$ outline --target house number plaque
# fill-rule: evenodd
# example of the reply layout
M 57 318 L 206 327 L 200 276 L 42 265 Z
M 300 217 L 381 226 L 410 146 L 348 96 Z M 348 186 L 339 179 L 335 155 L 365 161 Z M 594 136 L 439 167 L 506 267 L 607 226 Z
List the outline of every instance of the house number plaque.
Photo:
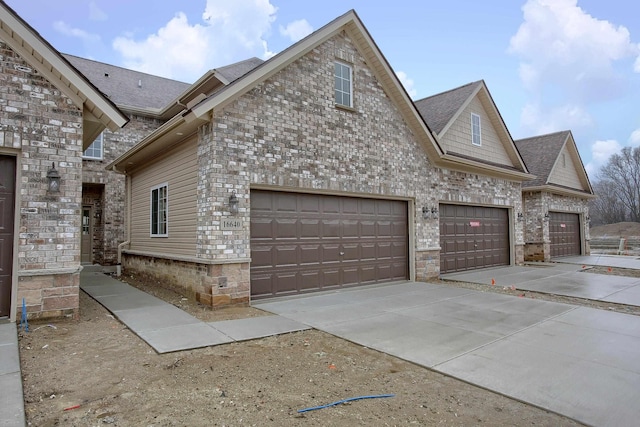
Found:
M 242 230 L 242 221 L 241 219 L 233 218 L 223 218 L 221 222 L 221 230 L 225 231 L 234 230 Z

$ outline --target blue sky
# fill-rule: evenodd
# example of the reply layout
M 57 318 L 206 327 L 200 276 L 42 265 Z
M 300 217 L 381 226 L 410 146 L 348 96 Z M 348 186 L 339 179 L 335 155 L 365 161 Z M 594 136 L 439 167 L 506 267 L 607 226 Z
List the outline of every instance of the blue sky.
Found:
M 484 78 L 514 140 L 566 129 L 572 130 L 591 180 L 595 182 L 598 168 L 614 153 L 626 146 L 640 147 L 640 4 L 627 0 L 508 0 L 470 1 L 397 0 L 391 3 L 368 0 L 331 0 L 315 1 L 285 0 L 214 0 L 162 1 L 134 0 L 5 0 L 8 4 L 59 51 L 192 83 L 207 70 L 254 56 L 266 59 L 350 9 L 354 8 L 414 100 L 422 98 Z

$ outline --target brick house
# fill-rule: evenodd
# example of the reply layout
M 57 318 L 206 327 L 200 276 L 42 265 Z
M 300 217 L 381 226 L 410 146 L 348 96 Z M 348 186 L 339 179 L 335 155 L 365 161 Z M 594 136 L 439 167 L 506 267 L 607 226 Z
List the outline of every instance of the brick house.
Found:
M 522 224 L 519 220 L 522 216 L 521 187 L 523 180 L 532 178 L 509 133 L 484 81 L 477 81 L 415 102 L 416 106 L 443 148 L 445 157 L 451 161 L 445 180 L 440 180 L 438 200 L 440 216 L 440 272 L 444 273 L 488 267 L 523 263 L 524 238 Z M 464 173 L 471 165 L 482 174 Z M 468 184 L 460 187 L 459 182 Z M 463 166 L 462 173 L 457 171 Z
M 531 177 L 482 81 L 414 104 L 355 12 L 350 11 L 225 86 L 207 86 L 208 75 L 200 79 L 201 87 L 190 91 L 193 97 L 180 112 L 107 167 L 127 176 L 127 237 L 121 249 L 123 267 L 186 290 L 201 302 L 216 306 L 261 298 L 397 280 L 422 280 L 449 271 L 522 263 L 524 243 L 521 183 Z M 428 104 L 447 104 L 448 109 L 431 117 Z
M 4 3 L 0 1 L 0 77 L 2 84 L 0 91 L 0 316 L 14 320 L 21 311 L 23 299 L 30 315 L 44 316 L 76 315 L 78 308 L 82 191 L 82 153 L 105 128 L 114 131 L 125 125 L 128 119 L 122 112 L 32 28 Z
M 596 197 L 593 190 L 579 154 L 573 135 L 569 130 L 514 141 L 517 147 L 536 178 L 523 183 L 523 195 L 525 234 L 525 261 L 548 261 L 553 257 L 576 255 L 589 255 L 590 247 L 588 201 Z

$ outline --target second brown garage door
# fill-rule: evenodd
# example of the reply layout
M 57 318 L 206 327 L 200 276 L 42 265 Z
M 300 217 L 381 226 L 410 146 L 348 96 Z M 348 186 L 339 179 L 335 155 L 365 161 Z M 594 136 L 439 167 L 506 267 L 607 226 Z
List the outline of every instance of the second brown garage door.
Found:
M 569 256 L 581 254 L 580 223 L 579 218 L 579 214 L 556 212 L 550 212 L 549 227 L 551 246 L 550 244 L 551 253 L 551 257 Z
M 408 279 L 408 241 L 407 202 L 400 201 L 272 191 L 251 190 L 251 296 L 255 298 L 285 295 L 357 285 Z
M 440 209 L 440 240 L 441 244 L 440 267 L 442 273 L 469 270 L 487 267 L 506 265 L 510 264 L 509 222 L 507 209 L 476 206 L 454 205 L 441 204 Z

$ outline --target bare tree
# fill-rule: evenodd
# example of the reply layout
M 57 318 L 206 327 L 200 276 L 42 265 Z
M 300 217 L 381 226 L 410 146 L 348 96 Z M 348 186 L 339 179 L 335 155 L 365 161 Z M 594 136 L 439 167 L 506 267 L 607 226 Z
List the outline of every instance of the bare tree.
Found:
M 597 198 L 589 201 L 589 212 L 592 226 L 622 222 L 627 220 L 627 214 L 625 206 L 619 201 L 614 186 L 608 181 L 602 180 L 594 183 L 593 188 Z
M 615 154 L 610 157 L 606 165 L 600 169 L 598 176 L 604 187 L 601 196 L 605 196 L 609 199 L 613 198 L 610 202 L 618 204 L 626 211 L 628 220 L 635 222 L 640 222 L 640 147 L 633 148 L 629 147 L 624 147 L 620 154 Z

